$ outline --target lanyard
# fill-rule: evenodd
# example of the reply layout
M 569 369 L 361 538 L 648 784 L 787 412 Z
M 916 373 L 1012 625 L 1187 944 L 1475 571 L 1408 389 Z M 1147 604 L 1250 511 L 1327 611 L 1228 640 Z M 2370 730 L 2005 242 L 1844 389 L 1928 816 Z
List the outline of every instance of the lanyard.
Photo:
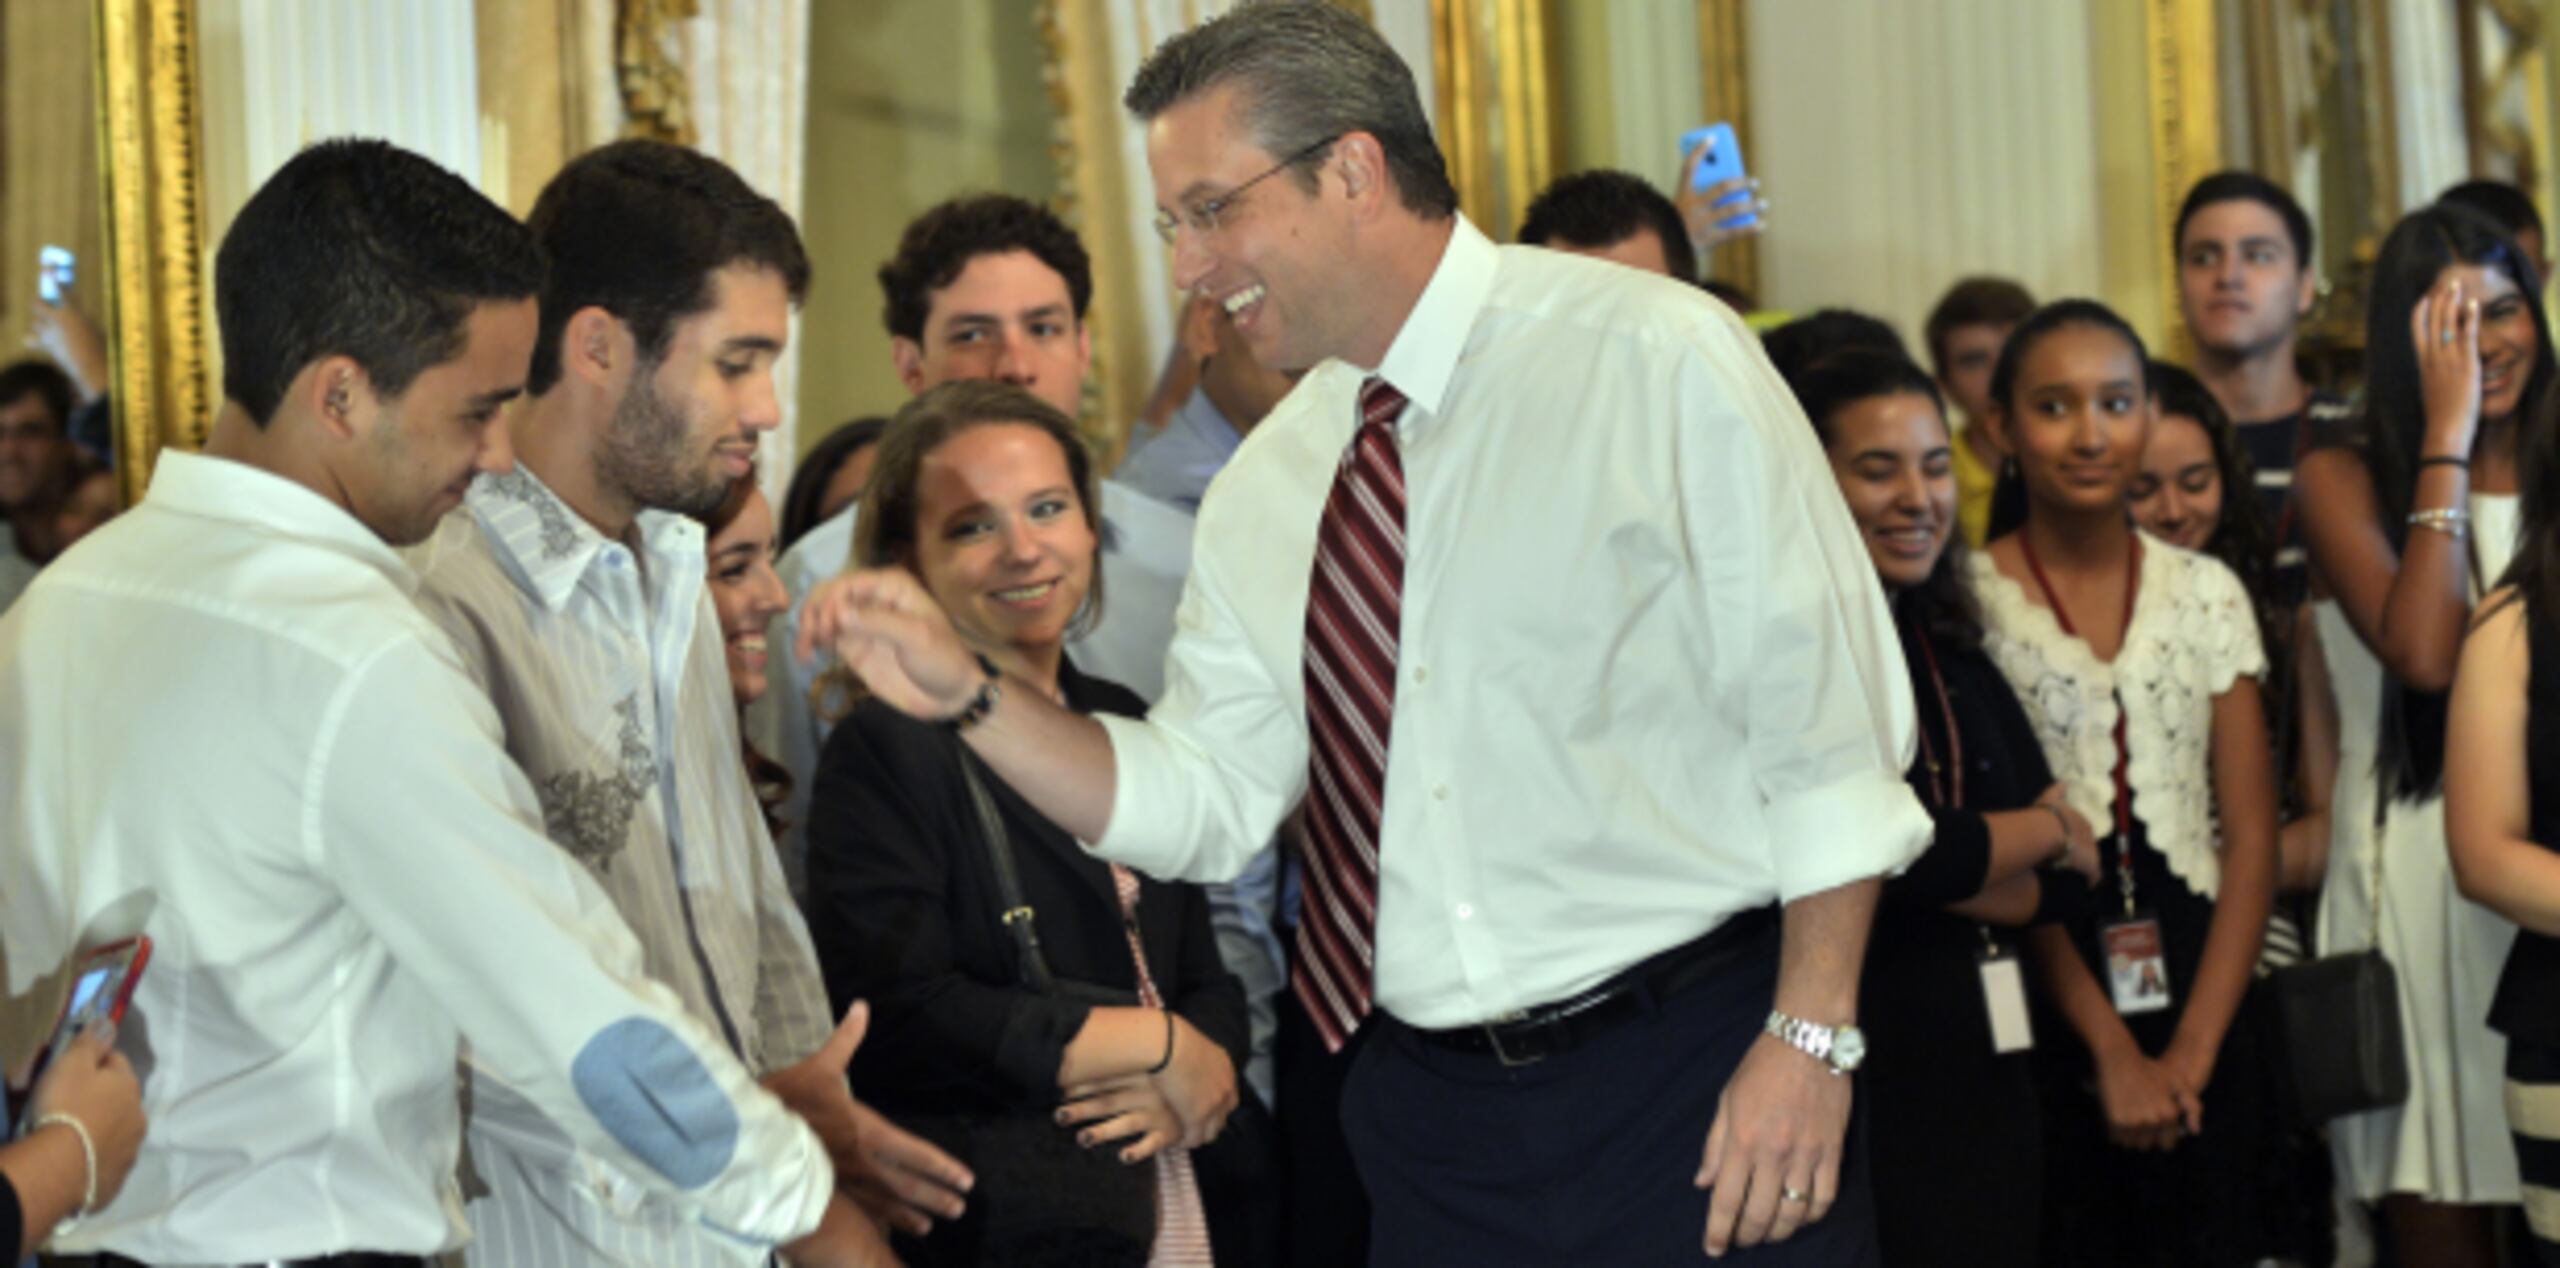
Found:
M 2128 754 L 2126 712 L 2119 694 L 2117 719 L 2113 732 L 2116 760 L 2113 772 L 2118 872 L 2127 916 L 2134 914 L 2134 884 L 2131 871 L 2130 842 L 2131 827 L 2130 804 L 2131 795 L 2127 778 Z M 2064 634 L 2081 637 L 2036 555 L 2031 534 L 2023 530 L 2017 533 L 2022 555 Z M 2129 537 L 2125 596 L 2117 652 L 2121 656 L 2138 595 L 2142 549 L 2138 533 Z
M 1934 691 L 1950 749 L 1947 760 L 1942 767 L 1926 726 L 1916 727 L 1929 782 L 1932 804 L 1939 809 L 1961 809 L 1964 798 L 1963 782 L 1964 774 L 1961 734 L 1931 641 L 1924 630 L 1913 629 L 1905 622 L 1905 635 L 1920 646 Z

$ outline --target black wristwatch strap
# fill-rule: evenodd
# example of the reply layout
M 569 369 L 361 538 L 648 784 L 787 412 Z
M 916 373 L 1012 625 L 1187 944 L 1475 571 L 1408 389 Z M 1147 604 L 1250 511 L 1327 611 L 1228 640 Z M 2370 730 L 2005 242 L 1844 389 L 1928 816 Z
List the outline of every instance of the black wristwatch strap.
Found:
M 975 657 L 985 677 L 974 696 L 958 713 L 944 720 L 944 725 L 956 731 L 966 729 L 981 721 L 993 711 L 1001 697 L 1001 674 L 992 659 L 980 651 Z

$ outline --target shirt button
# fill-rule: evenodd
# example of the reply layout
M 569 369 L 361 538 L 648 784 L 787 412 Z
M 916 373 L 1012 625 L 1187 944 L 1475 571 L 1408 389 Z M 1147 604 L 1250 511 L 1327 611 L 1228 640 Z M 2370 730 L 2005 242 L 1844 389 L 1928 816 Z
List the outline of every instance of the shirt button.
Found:
M 1475 914 L 1475 910 L 1471 904 L 1461 902 L 1454 907 L 1454 914 L 1461 920 L 1471 920 Z
M 1445 784 L 1433 786 L 1432 794 L 1437 800 L 1446 801 L 1449 795 L 1449 790 Z
M 1414 671 L 1414 681 L 1418 684 L 1427 682 L 1429 678 L 1429 671 L 1427 666 L 1417 666 Z

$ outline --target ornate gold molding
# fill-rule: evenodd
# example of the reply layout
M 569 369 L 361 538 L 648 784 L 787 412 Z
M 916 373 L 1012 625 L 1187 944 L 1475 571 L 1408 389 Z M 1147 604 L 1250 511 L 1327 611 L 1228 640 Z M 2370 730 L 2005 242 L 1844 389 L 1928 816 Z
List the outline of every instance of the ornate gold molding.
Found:
M 2145 0 L 2144 22 L 2157 222 L 2164 229 L 2152 249 L 2162 271 L 2160 329 L 2167 333 L 2177 356 L 2186 355 L 2188 337 L 2179 308 L 2176 252 L 2165 231 L 2174 224 L 2185 194 L 2198 180 L 2220 168 L 2219 85 L 2215 64 L 2216 16 L 2212 0 Z
M 153 460 L 161 445 L 201 448 L 209 422 L 204 298 L 200 281 L 204 231 L 199 198 L 196 45 L 194 0 L 96 0 L 101 161 L 109 243 L 111 373 L 119 473 L 128 502 L 139 499 L 148 484 Z
M 699 16 L 699 0 L 618 0 L 615 36 L 616 68 L 627 120 L 623 135 L 692 146 L 696 141 L 689 77 L 668 40 L 673 25 Z
M 1704 119 L 1731 122 L 1747 162 L 1755 152 L 1750 90 L 1746 0 L 1697 0 Z M 1730 283 L 1756 299 L 1760 297 L 1761 274 L 1759 241 L 1746 237 L 1720 245 L 1700 264 L 1709 277 Z
M 1442 145 L 1463 212 L 1488 233 L 1505 238 L 1531 200 L 1553 178 L 1555 154 L 1546 53 L 1548 40 L 1546 0 L 1431 0 L 1435 92 Z

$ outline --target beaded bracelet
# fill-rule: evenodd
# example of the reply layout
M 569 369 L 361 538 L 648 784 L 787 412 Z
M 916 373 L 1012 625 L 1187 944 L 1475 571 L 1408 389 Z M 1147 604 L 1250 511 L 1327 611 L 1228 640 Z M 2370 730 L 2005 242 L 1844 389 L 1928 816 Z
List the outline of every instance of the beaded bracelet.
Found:
M 58 1112 L 44 1114 L 34 1121 L 33 1127 L 38 1130 L 50 1126 L 60 1125 L 70 1128 L 79 1140 L 85 1163 L 85 1180 L 83 1201 L 73 1214 L 74 1219 L 87 1215 L 96 1203 L 97 1157 L 89 1130 L 76 1117 Z
M 990 657 L 980 651 L 975 656 L 985 678 L 969 702 L 956 714 L 944 720 L 944 725 L 956 731 L 964 730 L 984 720 L 995 708 L 1001 697 L 1001 673 Z

